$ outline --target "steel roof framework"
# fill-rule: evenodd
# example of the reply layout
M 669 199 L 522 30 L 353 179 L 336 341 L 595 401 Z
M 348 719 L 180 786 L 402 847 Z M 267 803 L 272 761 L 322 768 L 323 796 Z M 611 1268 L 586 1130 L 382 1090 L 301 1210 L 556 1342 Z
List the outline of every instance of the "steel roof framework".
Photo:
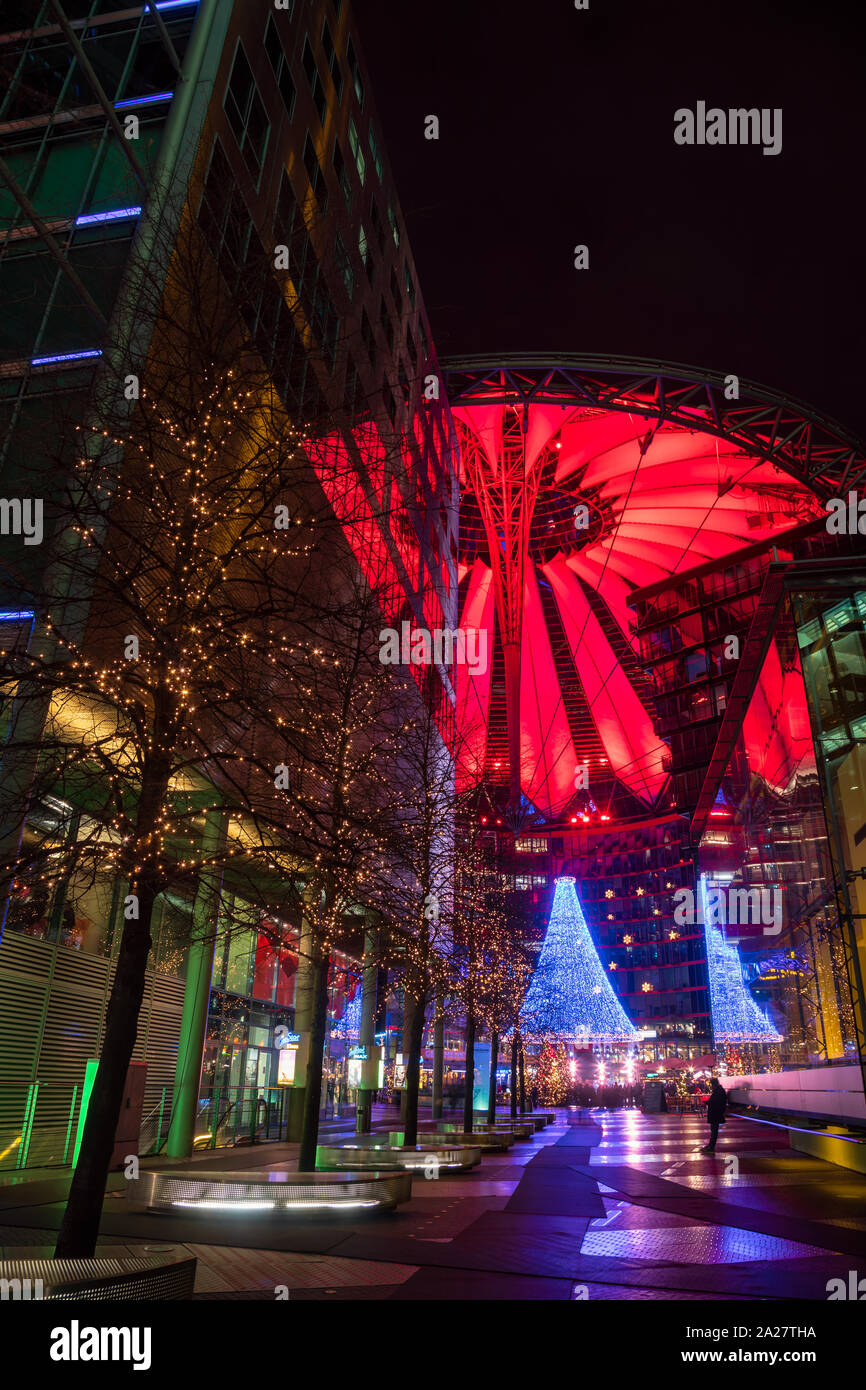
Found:
M 642 414 L 655 420 L 713 434 L 786 471 L 811 488 L 823 500 L 859 486 L 866 490 L 866 446 L 842 426 L 804 403 L 740 378 L 737 400 L 726 400 L 727 376 L 682 365 L 628 357 L 585 355 L 536 354 L 443 359 L 442 366 L 451 407 L 501 403 L 516 405 L 558 404 Z

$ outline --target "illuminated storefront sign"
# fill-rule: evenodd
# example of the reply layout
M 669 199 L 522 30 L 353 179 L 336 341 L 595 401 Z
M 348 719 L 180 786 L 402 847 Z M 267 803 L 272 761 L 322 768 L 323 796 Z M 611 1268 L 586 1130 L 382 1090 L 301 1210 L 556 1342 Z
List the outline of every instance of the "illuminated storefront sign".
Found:
M 300 1078 L 302 1070 L 298 1065 L 299 1056 L 301 1049 L 302 1037 L 300 1033 L 289 1031 L 285 1025 L 280 1025 L 273 1031 L 278 1051 L 277 1085 L 295 1085 L 296 1074 Z

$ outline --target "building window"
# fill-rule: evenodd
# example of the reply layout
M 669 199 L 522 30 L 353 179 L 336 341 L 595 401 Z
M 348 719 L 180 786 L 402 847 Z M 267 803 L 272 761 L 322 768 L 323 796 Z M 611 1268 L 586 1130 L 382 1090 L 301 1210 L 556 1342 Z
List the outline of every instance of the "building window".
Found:
M 388 218 L 396 248 L 399 249 L 400 241 L 400 235 L 395 212 L 392 204 L 389 201 L 387 211 Z
M 308 79 L 314 104 L 318 114 L 320 122 L 324 125 L 327 108 L 327 101 L 324 89 L 312 49 L 307 38 L 304 42 L 302 57 L 302 64 Z
M 264 45 L 289 118 L 293 117 L 296 95 L 296 88 L 289 69 L 288 61 L 279 38 L 272 15 L 267 22 Z
M 347 363 L 345 385 L 345 399 L 346 409 L 352 417 L 356 418 L 365 412 L 365 398 L 363 384 L 358 369 L 357 364 L 353 358 L 349 357 Z
M 371 322 L 367 313 L 366 309 L 362 309 L 360 330 L 362 340 L 369 356 L 371 363 L 375 363 L 376 355 L 376 346 Z
M 274 224 L 274 238 L 276 243 L 291 244 L 298 214 L 298 203 L 288 173 L 284 170 L 282 174 L 279 192 L 276 206 Z
M 319 339 L 323 354 L 331 372 L 335 369 L 339 324 L 339 317 L 335 311 L 327 285 L 323 277 L 319 277 L 313 292 L 310 310 L 310 318 L 314 329 Z
M 388 345 L 389 351 L 393 353 L 395 336 L 394 323 L 386 302 L 383 297 L 380 306 L 380 323 Z
M 402 298 L 400 290 L 399 283 L 395 268 L 392 266 L 390 274 L 390 286 L 393 302 L 398 315 L 402 313 Z
M 365 182 L 366 172 L 366 161 L 354 121 L 350 118 L 348 129 L 348 136 L 350 148 L 353 156 L 362 186 Z
M 323 211 L 326 203 L 324 178 L 312 139 L 308 133 L 305 141 L 304 152 L 304 165 L 307 172 L 313 193 L 319 201 Z
M 355 91 L 359 106 L 363 108 L 364 102 L 364 87 L 360 71 L 360 67 L 354 45 L 350 36 L 347 46 L 347 59 Z
M 351 184 L 339 141 L 335 141 L 332 161 L 334 170 L 348 210 L 351 211 L 352 201 L 352 193 Z
M 370 218 L 376 242 L 380 253 L 384 253 L 385 237 L 385 229 L 378 206 L 374 198 L 371 203 L 370 214 Z
M 515 839 L 515 851 L 519 853 L 546 853 L 548 850 L 548 841 L 547 837 L 541 836 L 531 836 L 527 837 L 520 837 Z
M 383 181 L 383 167 L 381 157 L 375 137 L 374 129 L 371 122 L 368 137 L 370 151 L 373 162 L 379 181 Z
M 337 232 L 335 239 L 335 256 L 336 264 L 344 283 L 348 297 L 352 299 L 354 292 L 354 274 L 350 258 L 342 236 Z
M 367 234 L 363 224 L 359 224 L 358 245 L 359 254 L 363 268 L 369 273 L 372 261 Z
M 224 107 L 227 118 L 248 167 L 257 183 L 259 178 L 270 129 L 266 111 L 258 92 L 252 72 L 241 44 L 239 42 L 225 96 Z
M 324 19 L 321 42 L 330 74 L 334 84 L 338 100 L 342 97 L 343 81 L 331 32 L 327 19 Z
M 252 224 L 246 205 L 236 183 L 228 160 L 218 140 L 215 140 L 209 169 L 205 181 L 199 212 L 199 221 L 211 250 L 227 282 L 231 285 L 235 282 L 246 257 Z

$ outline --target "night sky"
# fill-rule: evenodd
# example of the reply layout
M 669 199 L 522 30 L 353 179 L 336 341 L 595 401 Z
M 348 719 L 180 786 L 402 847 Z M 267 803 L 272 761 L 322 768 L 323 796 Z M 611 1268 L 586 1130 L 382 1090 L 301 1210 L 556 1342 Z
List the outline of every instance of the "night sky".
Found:
M 862 6 L 822 0 L 732 0 L 590 0 L 589 11 L 575 11 L 572 0 L 356 0 L 355 7 L 380 119 L 440 356 L 508 352 L 599 352 L 643 356 L 730 372 L 801 398 L 866 437 L 863 186 L 866 91 Z M 783 146 L 777 157 L 752 146 L 681 147 L 674 143 L 674 111 L 702 101 L 709 107 L 781 107 Z M 590 270 L 573 269 L 573 247 L 588 244 Z M 424 116 L 440 117 L 440 141 L 424 140 Z

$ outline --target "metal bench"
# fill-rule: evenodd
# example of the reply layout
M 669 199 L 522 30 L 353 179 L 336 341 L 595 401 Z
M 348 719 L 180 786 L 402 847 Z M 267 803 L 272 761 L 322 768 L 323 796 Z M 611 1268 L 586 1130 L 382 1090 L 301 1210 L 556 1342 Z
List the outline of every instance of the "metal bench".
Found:
M 259 1213 L 280 1216 L 322 1215 L 331 1211 L 389 1210 L 411 1197 L 411 1176 L 407 1171 L 370 1171 L 296 1173 L 285 1170 L 236 1172 L 198 1171 L 146 1171 L 127 1185 L 128 1210 L 178 1215 L 200 1214 L 250 1217 Z
M 178 1254 L 155 1253 L 138 1257 L 98 1258 L 25 1258 L 0 1260 L 0 1301 L 118 1301 L 183 1300 L 192 1298 L 197 1262 L 194 1257 Z
M 423 1136 L 422 1142 L 415 1146 L 388 1145 L 377 1142 L 366 1143 L 356 1139 L 354 1143 L 322 1145 L 317 1150 L 317 1166 L 321 1169 L 362 1169 L 366 1167 L 391 1167 L 409 1172 L 420 1171 L 425 1173 L 462 1172 L 477 1166 L 481 1159 L 482 1145 L 450 1142 L 445 1136 Z M 443 1142 L 426 1142 L 431 1141 L 439 1139 Z

